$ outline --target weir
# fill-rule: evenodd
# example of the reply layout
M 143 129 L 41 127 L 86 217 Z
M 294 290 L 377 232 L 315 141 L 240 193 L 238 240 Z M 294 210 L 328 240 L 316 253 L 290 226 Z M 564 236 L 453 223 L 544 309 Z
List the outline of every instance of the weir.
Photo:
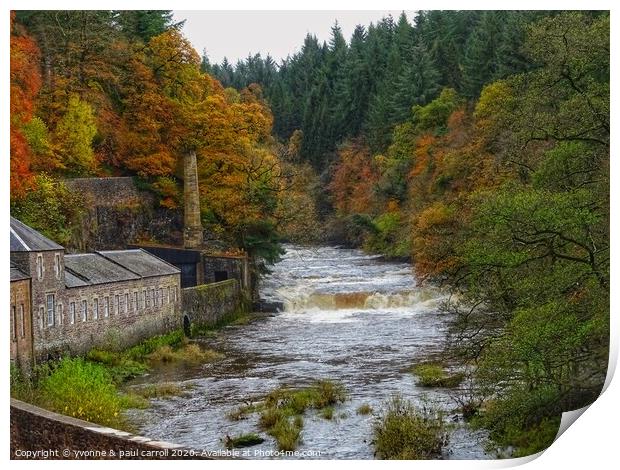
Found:
M 196 445 L 202 448 L 221 449 L 226 435 L 235 436 L 255 432 L 265 438 L 264 442 L 251 447 L 253 458 L 266 458 L 275 447 L 275 442 L 258 427 L 259 413 L 249 413 L 245 419 L 237 420 L 227 417 L 242 407 L 261 400 L 277 387 L 303 388 L 320 379 L 341 383 L 349 393 L 349 400 L 334 406 L 332 420 L 324 419 L 317 410 L 308 410 L 303 417 L 303 439 L 296 450 L 321 452 L 319 458 L 342 459 L 373 459 L 373 447 L 367 442 L 373 431 L 373 415 L 359 415 L 356 410 L 364 404 L 379 412 L 392 394 L 398 394 L 420 406 L 431 401 L 452 417 L 454 406 L 448 390 L 419 388 L 409 368 L 441 349 L 448 317 L 439 313 L 439 304 L 447 297 L 440 290 L 418 287 L 410 264 L 390 263 L 355 250 L 327 247 L 306 248 L 286 246 L 287 252 L 261 284 L 262 302 L 283 303 L 284 312 L 254 320 L 250 325 L 230 325 L 204 341 L 224 358 L 205 367 L 171 371 L 166 368 L 152 371 L 149 376 L 137 379 L 136 387 L 165 382 L 192 383 L 195 387 L 173 400 L 155 400 L 149 409 L 131 411 L 129 417 L 142 434 L 185 445 Z M 466 428 L 460 420 L 454 426 L 444 458 L 467 459 L 487 458 L 482 441 L 486 434 Z

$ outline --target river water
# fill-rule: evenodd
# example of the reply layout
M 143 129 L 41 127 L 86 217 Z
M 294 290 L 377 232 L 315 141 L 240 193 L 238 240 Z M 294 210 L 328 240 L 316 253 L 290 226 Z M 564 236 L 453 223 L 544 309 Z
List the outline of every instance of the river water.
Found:
M 337 459 L 373 459 L 372 426 L 376 416 L 355 414 L 360 404 L 370 404 L 377 414 L 390 396 L 396 393 L 421 405 L 427 403 L 446 410 L 451 425 L 450 440 L 442 458 L 455 459 L 489 459 L 484 451 L 485 437 L 483 432 L 470 430 L 461 420 L 448 390 L 417 388 L 415 376 L 408 370 L 413 364 L 440 350 L 447 320 L 437 309 L 444 296 L 439 290 L 418 287 L 409 264 L 387 262 L 359 251 L 334 247 L 306 248 L 287 246 L 287 253 L 261 285 L 261 296 L 266 300 L 285 302 L 285 312 L 244 325 L 226 327 L 214 337 L 205 339 L 206 346 L 225 354 L 224 360 L 200 366 L 161 366 L 132 384 L 175 382 L 192 387 L 182 396 L 152 400 L 152 406 L 144 410 L 132 410 L 127 416 L 141 435 L 211 451 L 223 449 L 222 437 L 258 431 L 256 414 L 238 422 L 227 419 L 226 413 L 245 403 L 259 400 L 271 390 L 281 385 L 296 387 L 308 385 L 321 378 L 339 381 L 347 388 L 350 400 L 336 407 L 333 421 L 325 420 L 312 411 L 306 411 L 299 451 L 321 452 L 320 458 Z M 276 448 L 274 440 L 263 433 L 265 443 L 251 448 L 251 458 L 263 458 Z

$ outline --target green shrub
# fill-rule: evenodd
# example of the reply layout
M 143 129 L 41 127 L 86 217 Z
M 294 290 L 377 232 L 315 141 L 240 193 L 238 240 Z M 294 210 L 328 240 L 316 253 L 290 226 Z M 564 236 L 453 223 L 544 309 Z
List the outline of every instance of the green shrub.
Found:
M 418 378 L 418 385 L 425 387 L 434 387 L 453 388 L 458 386 L 463 380 L 466 375 L 462 373 L 448 374 L 440 365 L 432 364 L 420 364 L 413 369 Z
M 63 181 L 41 173 L 35 177 L 33 190 L 28 190 L 23 198 L 12 201 L 11 214 L 34 229 L 58 243 L 66 246 L 71 244 L 74 232 L 79 228 L 82 215 L 84 211 L 82 198 L 76 193 L 69 190 Z
M 551 386 L 542 386 L 532 390 L 525 388 L 514 389 L 508 394 L 489 402 L 472 421 L 473 427 L 483 427 L 489 430 L 491 439 L 501 446 L 510 446 L 514 448 L 513 457 L 523 457 L 544 450 L 552 444 L 558 431 L 562 411 L 559 404 L 561 403 L 558 390 Z
M 396 396 L 391 399 L 385 411 L 375 424 L 374 429 L 374 444 L 376 457 L 383 459 L 399 459 L 410 460 L 429 459 L 440 455 L 443 447 L 447 444 L 448 437 L 441 414 L 432 410 L 417 410 L 412 403 L 404 400 L 400 396 Z
M 10 396 L 16 399 L 26 401 L 31 401 L 33 392 L 31 380 L 25 375 L 19 367 L 12 363 L 10 365 Z
M 115 427 L 120 427 L 123 423 L 120 413 L 122 409 L 122 402 L 111 376 L 104 366 L 78 358 L 64 358 L 52 369 L 49 375 L 40 379 L 38 386 L 38 400 L 44 407 L 63 414 L 99 424 Z

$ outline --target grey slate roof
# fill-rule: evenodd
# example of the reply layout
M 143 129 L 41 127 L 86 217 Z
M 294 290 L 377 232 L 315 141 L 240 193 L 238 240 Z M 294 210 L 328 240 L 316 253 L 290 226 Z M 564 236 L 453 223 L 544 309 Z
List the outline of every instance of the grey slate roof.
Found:
M 78 287 L 82 287 L 90 285 L 90 283 L 81 278 L 69 270 L 65 269 L 65 285 L 67 288 Z
M 31 278 L 27 274 L 22 271 L 16 266 L 12 263 L 10 265 L 10 280 L 12 281 L 16 281 Z
M 74 287 L 78 285 L 80 280 L 86 283 L 85 285 L 100 284 L 139 279 L 141 277 L 111 261 L 97 253 L 86 253 L 84 254 L 73 254 L 65 255 L 65 263 L 66 273 L 70 275 L 69 283 L 66 282 L 67 287 Z
M 176 274 L 181 272 L 178 268 L 155 256 L 142 249 L 128 249 L 130 250 L 98 251 L 97 253 L 110 260 L 137 274 L 141 277 L 147 277 Z
M 10 221 L 10 251 L 38 251 L 65 250 L 62 246 L 47 238 L 40 233 L 11 216 Z

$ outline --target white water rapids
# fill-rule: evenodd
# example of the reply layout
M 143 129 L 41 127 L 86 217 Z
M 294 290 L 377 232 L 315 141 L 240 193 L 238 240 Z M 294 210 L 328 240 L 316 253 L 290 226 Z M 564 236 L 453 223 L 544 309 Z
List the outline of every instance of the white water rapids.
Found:
M 333 247 L 305 248 L 287 246 L 287 253 L 261 285 L 261 295 L 265 300 L 284 302 L 285 311 L 272 317 L 258 320 L 248 325 L 226 327 L 214 338 L 205 340 L 207 346 L 225 354 L 225 360 L 196 367 L 166 366 L 135 383 L 172 381 L 193 386 L 185 396 L 153 400 L 150 409 L 132 411 L 128 417 L 143 435 L 186 445 L 199 449 L 215 450 L 223 448 L 222 437 L 257 431 L 267 440 L 249 450 L 276 450 L 275 441 L 257 428 L 258 415 L 239 421 L 228 420 L 226 413 L 247 402 L 259 400 L 272 389 L 281 385 L 296 387 L 308 385 L 321 378 L 339 381 L 348 389 L 350 400 L 336 407 L 333 420 L 326 420 L 311 410 L 306 412 L 299 451 L 321 451 L 320 459 L 373 459 L 372 427 L 377 415 L 358 415 L 355 410 L 362 404 L 370 404 L 377 414 L 393 394 L 397 393 L 418 404 L 429 402 L 445 410 L 452 425 L 450 441 L 442 457 L 452 459 L 489 459 L 484 450 L 485 433 L 472 431 L 460 419 L 449 390 L 419 388 L 410 368 L 428 355 L 440 350 L 447 320 L 437 309 L 446 296 L 436 289 L 418 287 L 409 264 L 387 262 L 359 251 Z M 257 453 L 249 458 L 265 458 Z

